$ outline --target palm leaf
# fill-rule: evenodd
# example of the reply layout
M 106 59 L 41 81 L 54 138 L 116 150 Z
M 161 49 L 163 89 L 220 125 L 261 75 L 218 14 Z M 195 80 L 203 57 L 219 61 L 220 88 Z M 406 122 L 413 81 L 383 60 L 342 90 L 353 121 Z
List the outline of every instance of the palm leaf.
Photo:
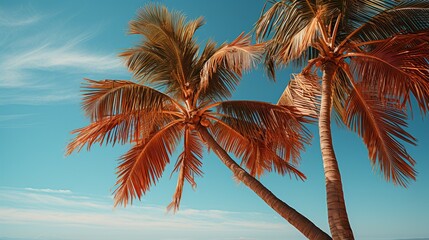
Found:
M 173 196 L 173 200 L 167 208 L 168 210 L 173 209 L 175 212 L 179 209 L 183 188 L 185 178 L 192 186 L 193 188 L 197 187 L 193 176 L 197 175 L 202 176 L 203 172 L 201 170 L 202 163 L 200 160 L 203 156 L 203 152 L 202 141 L 196 132 L 186 128 L 184 138 L 184 151 L 180 154 L 175 166 L 174 171 L 179 171 L 179 175 L 176 190 Z
M 380 40 L 392 37 L 398 34 L 402 34 L 413 33 L 421 31 L 425 31 L 429 29 L 429 7 L 429 3 L 425 0 L 401 1 L 399 4 L 392 1 L 375 1 L 365 0 L 363 4 L 367 8 L 355 12 L 355 16 L 353 17 L 355 30 L 349 38 L 356 41 L 363 42 L 375 40 Z
M 333 112 L 333 116 L 338 126 L 343 126 L 344 124 L 343 120 L 345 115 L 345 105 L 349 95 L 353 87 L 351 83 L 352 83 L 352 79 L 349 78 L 342 68 L 338 68 L 335 74 L 334 80 L 332 82 L 332 89 L 333 95 L 332 100 Z M 347 66 L 348 69 L 348 65 Z
M 110 80 L 96 81 L 87 79 L 87 83 L 84 87 L 83 107 L 87 116 L 91 117 L 92 120 L 98 120 L 108 116 L 130 113 L 135 111 L 154 112 L 160 113 L 164 110 L 173 110 L 179 106 L 174 100 L 167 95 L 149 87 L 141 85 L 128 81 Z
M 270 148 L 269 144 L 267 144 L 261 141 L 251 141 L 243 155 L 242 162 L 241 164 L 245 166 L 249 170 L 249 174 L 259 178 L 266 172 L 276 171 L 279 175 L 284 175 L 287 173 L 291 175 L 292 174 L 302 180 L 306 179 L 305 175 L 301 172 L 294 166 L 289 163 L 287 159 L 283 159 L 277 155 L 275 149 Z
M 415 180 L 416 172 L 413 167 L 415 162 L 410 156 L 403 145 L 399 140 L 415 145 L 415 138 L 405 131 L 407 115 L 398 106 L 396 102 L 386 98 L 380 100 L 378 92 L 369 92 L 359 84 L 352 91 L 346 104 L 346 112 L 344 121 L 349 128 L 357 133 L 361 136 L 369 151 L 369 156 L 373 166 L 377 165 L 388 181 L 390 180 L 394 183 L 405 187 L 410 179 Z
M 130 22 L 130 34 L 143 34 L 143 42 L 137 46 L 122 53 L 121 56 L 125 58 L 127 65 L 137 79 L 143 82 L 150 82 L 166 88 L 168 93 L 172 93 L 176 96 L 180 96 L 188 79 L 190 79 L 193 72 L 192 67 L 198 51 L 198 47 L 193 37 L 196 30 L 204 24 L 204 20 L 201 18 L 188 22 L 183 14 L 176 12 L 170 12 L 166 8 L 155 5 L 149 5 L 141 10 L 136 20 Z
M 260 177 L 265 171 L 271 172 L 273 170 L 282 175 L 287 173 L 295 175 L 301 179 L 305 179 L 305 176 L 292 165 L 288 162 L 291 160 L 296 164 L 298 163 L 300 151 L 303 151 L 303 143 L 299 141 L 299 138 L 294 138 L 281 139 L 281 142 L 273 143 L 271 140 L 275 139 L 267 136 L 263 138 L 263 134 L 259 133 L 259 138 L 253 138 L 245 137 L 244 134 L 240 133 L 240 129 L 235 128 L 222 120 L 216 119 L 214 125 L 210 128 L 216 140 L 227 152 L 231 152 L 238 158 L 242 159 L 242 163 L 249 171 L 252 176 Z
M 427 53 L 429 52 L 429 32 L 423 32 L 423 33 L 399 35 L 385 41 L 376 44 L 372 51 L 362 53 L 348 54 L 352 57 L 351 62 L 352 70 L 358 75 L 362 77 L 362 81 L 369 86 L 379 86 L 381 94 L 388 94 L 402 98 L 404 103 L 410 103 L 410 92 L 414 95 L 421 110 L 425 112 L 429 109 L 429 57 Z
M 233 72 L 241 77 L 243 71 L 249 70 L 256 65 L 257 61 L 261 58 L 264 51 L 264 44 L 251 45 L 250 39 L 250 35 L 240 34 L 235 40 L 230 43 L 225 45 L 216 51 L 205 63 L 200 73 L 201 78 L 201 82 L 200 87 L 204 92 L 210 84 L 212 75 L 220 69 L 223 68 Z
M 112 143 L 113 145 L 117 142 L 123 144 L 151 133 L 158 121 L 159 123 L 160 114 L 136 111 L 134 112 L 129 112 L 125 114 L 117 114 L 119 115 L 105 117 L 85 127 L 72 131 L 72 134 L 77 134 L 73 141 L 68 144 L 66 155 L 70 155 L 75 150 L 80 151 L 86 143 L 88 151 L 94 143 L 99 142 L 101 146 L 104 143 Z
M 122 157 L 120 165 L 118 167 L 118 179 L 116 183 L 117 187 L 114 193 L 115 195 L 115 206 L 121 204 L 125 206 L 135 198 L 139 198 L 148 191 L 152 184 L 156 184 L 157 180 L 161 177 L 167 163 L 169 163 L 169 157 L 175 149 L 182 133 L 183 125 L 178 123 L 176 120 L 155 132 L 149 137 L 143 140 L 133 147 Z
M 313 74 L 307 74 L 299 73 L 301 74 L 294 75 L 285 89 L 277 103 L 278 105 L 295 106 L 300 115 L 307 116 L 313 118 L 317 118 L 319 114 L 320 98 L 320 88 L 319 79 L 317 75 Z
M 307 57 L 302 55 L 314 42 L 318 37 L 318 23 L 320 15 L 325 12 L 326 8 L 320 8 L 316 9 L 316 3 L 313 1 L 282 1 L 274 3 L 272 7 L 263 15 L 261 17 L 256 24 L 256 34 L 259 39 L 263 39 L 271 35 L 272 39 L 272 43 L 268 45 L 267 56 L 266 62 L 270 59 L 280 60 L 284 63 L 288 63 L 293 60 L 298 60 L 298 62 L 302 62 L 301 57 Z
M 268 103 L 252 101 L 226 101 L 218 105 L 218 113 L 221 113 L 219 120 L 233 129 L 247 139 L 259 141 L 267 141 L 280 156 L 285 159 L 291 158 L 295 160 L 299 158 L 299 153 L 302 149 L 304 144 L 309 143 L 311 136 L 308 131 L 302 124 L 309 121 L 304 117 L 299 115 L 294 107 L 274 105 Z

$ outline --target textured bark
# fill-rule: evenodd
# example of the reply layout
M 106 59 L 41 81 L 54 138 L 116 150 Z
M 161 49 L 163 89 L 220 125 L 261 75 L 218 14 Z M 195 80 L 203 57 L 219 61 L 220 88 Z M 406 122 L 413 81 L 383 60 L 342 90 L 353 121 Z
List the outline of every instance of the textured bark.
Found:
M 324 232 L 304 216 L 278 198 L 262 184 L 238 165 L 220 145 L 216 141 L 206 129 L 200 126 L 199 131 L 204 139 L 225 165 L 233 172 L 234 176 L 252 190 L 274 210 L 309 239 L 313 239 L 322 240 L 331 238 L 328 234 Z
M 345 204 L 340 173 L 337 162 L 332 143 L 331 128 L 332 88 L 332 81 L 335 71 L 336 66 L 332 63 L 329 62 L 324 64 L 322 83 L 322 95 L 320 112 L 319 123 L 320 146 L 322 154 L 325 177 L 327 199 L 328 211 L 328 219 L 333 240 L 340 239 L 354 239 L 353 233 L 349 222 Z

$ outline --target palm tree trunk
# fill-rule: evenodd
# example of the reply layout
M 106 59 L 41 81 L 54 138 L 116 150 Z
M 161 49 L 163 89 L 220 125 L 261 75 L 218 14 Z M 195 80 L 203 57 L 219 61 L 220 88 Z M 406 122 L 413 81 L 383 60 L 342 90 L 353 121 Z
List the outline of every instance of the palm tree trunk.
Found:
M 337 162 L 332 143 L 331 128 L 332 88 L 332 80 L 336 69 L 336 65 L 328 61 L 323 67 L 322 90 L 322 95 L 319 120 L 319 125 L 320 145 L 322 154 L 326 185 L 328 212 L 328 218 L 330 229 L 333 239 L 354 239 L 353 233 L 349 222 L 345 204 L 340 173 Z
M 331 237 L 320 229 L 304 216 L 278 198 L 262 184 L 238 165 L 228 154 L 216 141 L 207 130 L 206 128 L 200 127 L 199 131 L 202 137 L 227 167 L 233 172 L 234 176 L 252 190 L 273 209 L 309 239 L 316 239 L 318 240 L 331 239 Z

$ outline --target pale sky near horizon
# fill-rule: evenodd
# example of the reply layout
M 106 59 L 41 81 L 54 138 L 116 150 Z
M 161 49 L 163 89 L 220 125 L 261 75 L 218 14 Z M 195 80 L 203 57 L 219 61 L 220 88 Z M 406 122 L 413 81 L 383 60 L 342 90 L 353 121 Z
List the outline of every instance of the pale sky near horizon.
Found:
M 150 1 L 113 1 L 0 0 L 0 240 L 135 239 L 305 239 L 302 235 L 274 212 L 250 190 L 235 181 L 227 168 L 212 153 L 206 154 L 203 160 L 204 177 L 196 179 L 198 185 L 195 191 L 186 184 L 180 211 L 174 215 L 166 212 L 165 207 L 170 203 L 176 183 L 176 173 L 170 178 L 173 163 L 167 169 L 163 177 L 141 201 L 135 200 L 132 207 L 114 209 L 112 198 L 116 176 L 117 160 L 130 146 L 96 146 L 89 152 L 83 150 L 68 157 L 64 156 L 65 147 L 72 137 L 70 131 L 88 124 L 80 107 L 80 88 L 83 78 L 102 79 L 129 79 L 130 77 L 117 54 L 136 43 L 140 38 L 127 35 L 128 22 L 135 17 L 137 10 Z M 406 189 L 385 182 L 382 176 L 371 167 L 367 151 L 359 138 L 353 133 L 333 125 L 334 144 L 342 175 L 349 217 L 357 239 L 418 239 L 429 238 L 428 218 L 429 214 L 429 131 L 428 116 L 422 117 L 415 111 L 414 120 L 410 121 L 409 130 L 418 140 L 418 146 L 406 146 L 417 163 L 418 178 Z M 309 126 L 314 134 L 313 142 L 302 155 L 301 169 L 309 179 L 304 182 L 268 173 L 260 180 L 280 198 L 306 216 L 322 229 L 328 231 L 326 204 L 323 172 L 316 126 Z M 164 0 L 159 2 L 192 18 L 203 16 L 207 22 L 197 33 L 198 43 L 213 39 L 219 43 L 232 40 L 242 32 L 249 32 L 258 18 L 265 1 L 259 0 L 210 1 Z M 285 68 L 276 83 L 269 81 L 260 65 L 258 69 L 246 74 L 234 94 L 233 99 L 248 99 L 276 102 L 292 73 L 300 69 Z M 178 154 L 173 154 L 171 162 L 175 162 Z

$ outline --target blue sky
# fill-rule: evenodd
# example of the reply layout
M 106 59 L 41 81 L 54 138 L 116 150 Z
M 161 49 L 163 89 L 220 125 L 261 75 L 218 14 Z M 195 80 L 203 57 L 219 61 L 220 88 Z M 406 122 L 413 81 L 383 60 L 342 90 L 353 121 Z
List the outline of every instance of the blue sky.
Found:
M 134 44 L 139 39 L 126 34 L 128 21 L 134 17 L 138 8 L 144 6 L 147 1 L 56 1 L 52 0 L 24 1 L 2 0 L 0 6 L 0 239 L 30 240 L 35 239 L 117 239 L 123 236 L 130 240 L 137 239 L 304 239 L 301 235 L 268 207 L 250 190 L 233 180 L 232 175 L 213 154 L 204 155 L 204 176 L 197 179 L 198 188 L 194 191 L 189 185 L 185 186 L 181 209 L 177 214 L 166 213 L 165 207 L 169 204 L 176 184 L 175 176 L 169 178 L 173 166 L 168 167 L 164 176 L 141 201 L 135 201 L 132 207 L 114 209 L 111 195 L 116 180 L 115 171 L 118 157 L 125 153 L 129 146 L 95 147 L 89 152 L 83 151 L 64 158 L 65 147 L 71 138 L 70 131 L 88 124 L 80 108 L 80 88 L 83 78 L 102 79 L 129 79 L 130 77 L 117 54 Z M 417 162 L 418 179 L 406 189 L 385 182 L 382 176 L 371 168 L 364 145 L 359 138 L 345 129 L 334 127 L 334 144 L 341 170 L 350 220 L 357 239 L 396 239 L 429 238 L 427 224 L 429 213 L 429 161 L 429 130 L 428 117 L 422 117 L 416 112 L 408 130 L 419 140 L 417 147 L 408 146 L 408 150 Z M 315 134 L 313 143 L 302 156 L 300 168 L 309 178 L 304 182 L 272 174 L 263 175 L 261 181 L 279 197 L 305 215 L 323 229 L 328 231 L 323 172 L 316 128 L 309 127 Z M 206 24 L 197 33 L 198 41 L 204 42 L 211 38 L 218 42 L 231 41 L 243 31 L 249 31 L 260 13 L 265 1 L 250 0 L 194 1 L 177 0 L 173 1 L 159 1 L 171 9 L 182 11 L 190 18 L 205 16 Z M 269 82 L 261 67 L 245 75 L 233 97 L 237 99 L 251 99 L 276 102 L 292 73 L 300 70 L 287 68 L 283 70 L 277 83 Z

